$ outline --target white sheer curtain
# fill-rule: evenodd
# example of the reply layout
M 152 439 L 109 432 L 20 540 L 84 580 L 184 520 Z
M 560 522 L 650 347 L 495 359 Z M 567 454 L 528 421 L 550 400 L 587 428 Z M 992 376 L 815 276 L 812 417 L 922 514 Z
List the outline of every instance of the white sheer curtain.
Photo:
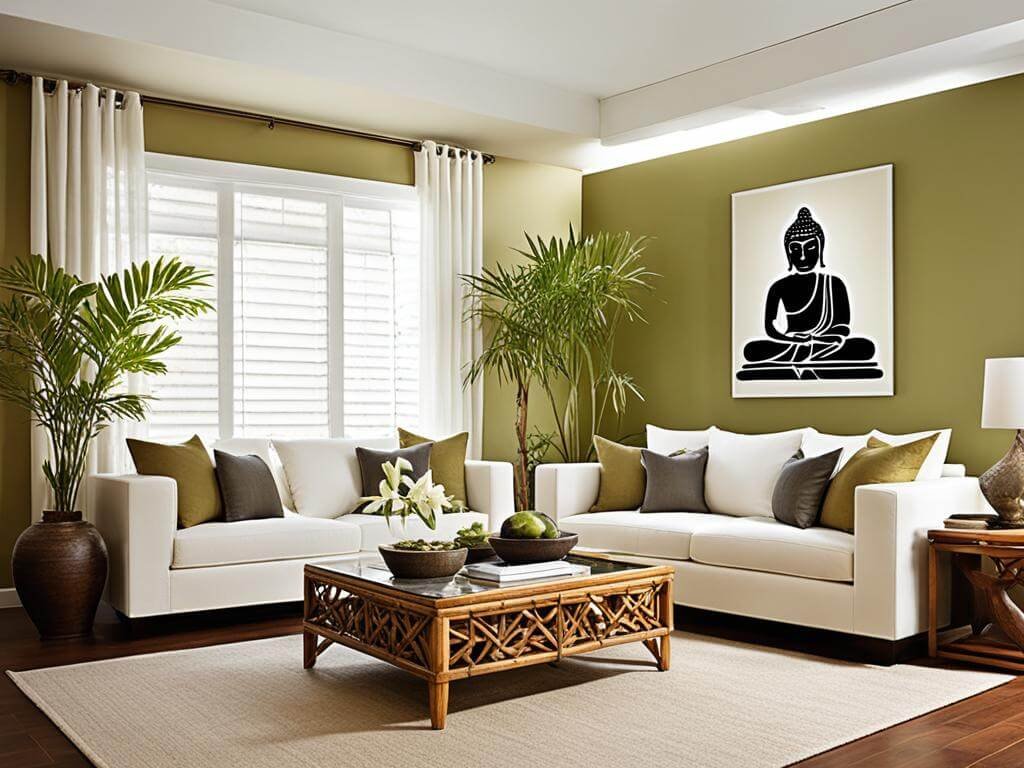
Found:
M 90 85 L 70 90 L 66 81 L 59 81 L 51 94 L 46 94 L 41 78 L 32 81 L 32 115 L 30 237 L 31 253 L 47 256 L 51 262 L 89 281 L 146 259 L 148 247 L 147 204 L 142 106 L 138 93 L 124 93 L 122 106 L 116 106 L 116 93 Z M 91 448 L 86 474 L 126 470 L 125 425 L 117 423 L 103 432 Z M 50 492 L 40 466 L 49 449 L 44 431 L 33 429 L 31 449 L 33 521 L 40 519 L 42 509 L 51 502 Z M 127 382 L 132 391 L 142 391 L 142 379 Z
M 464 388 L 463 379 L 468 366 L 482 351 L 481 329 L 463 321 L 465 286 L 459 274 L 481 274 L 483 259 L 483 160 L 480 154 L 425 141 L 415 156 L 415 180 L 420 204 L 421 250 L 420 429 L 429 436 L 440 438 L 461 431 L 469 431 L 468 456 L 479 459 L 482 445 L 483 383 L 478 381 Z

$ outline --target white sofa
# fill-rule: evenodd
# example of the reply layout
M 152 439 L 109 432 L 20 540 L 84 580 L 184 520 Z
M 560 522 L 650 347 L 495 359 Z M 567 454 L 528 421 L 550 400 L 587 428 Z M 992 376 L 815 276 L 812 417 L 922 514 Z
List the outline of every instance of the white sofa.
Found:
M 579 534 L 579 549 L 620 560 L 671 565 L 676 569 L 674 600 L 679 605 L 818 628 L 896 644 L 927 630 L 927 529 L 942 526 L 943 519 L 952 513 L 984 511 L 987 507 L 975 478 L 965 477 L 963 465 L 942 465 L 939 479 L 860 486 L 855 493 L 855 534 L 821 527 L 802 529 L 780 523 L 772 517 L 679 512 L 643 513 L 633 510 L 589 513 L 598 496 L 601 474 L 599 463 L 540 465 L 536 473 L 536 507 L 556 519 L 561 529 Z M 948 622 L 949 564 L 940 563 L 940 626 Z
M 302 599 L 302 568 L 309 561 L 377 559 L 377 546 L 402 538 L 452 539 L 457 530 L 479 520 L 493 530 L 513 512 L 512 465 L 504 462 L 467 461 L 464 470 L 470 512 L 440 515 L 436 531 L 430 531 L 420 520 L 411 517 L 404 531 L 394 523 L 391 530 L 383 517 L 349 513 L 336 518 L 302 516 L 287 508 L 291 500 L 285 471 L 265 440 L 240 440 L 220 442 L 213 447 L 236 453 L 254 453 L 267 459 L 279 485 L 285 508 L 283 517 L 233 522 L 210 522 L 183 529 L 177 528 L 177 484 L 173 479 L 159 476 L 125 475 L 95 475 L 89 479 L 89 508 L 109 550 L 109 572 L 105 598 L 122 615 L 133 618 Z M 361 441 L 371 447 L 386 447 L 378 441 Z

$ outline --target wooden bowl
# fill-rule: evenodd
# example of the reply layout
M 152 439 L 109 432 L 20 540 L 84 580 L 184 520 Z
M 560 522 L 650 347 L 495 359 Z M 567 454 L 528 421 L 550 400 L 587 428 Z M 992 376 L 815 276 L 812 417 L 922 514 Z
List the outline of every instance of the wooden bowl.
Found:
M 510 564 L 521 564 L 559 560 L 565 557 L 578 542 L 578 534 L 563 532 L 559 537 L 550 539 L 519 539 L 490 536 L 489 541 L 497 555 L 504 561 Z
M 451 550 L 429 551 L 403 550 L 389 546 L 381 545 L 378 550 L 394 577 L 404 579 L 436 579 L 454 576 L 465 564 L 468 552 L 465 548 Z
M 486 542 L 479 546 L 469 548 L 466 561 L 468 563 L 475 563 L 490 559 L 495 556 L 495 552 L 493 548 L 490 544 Z

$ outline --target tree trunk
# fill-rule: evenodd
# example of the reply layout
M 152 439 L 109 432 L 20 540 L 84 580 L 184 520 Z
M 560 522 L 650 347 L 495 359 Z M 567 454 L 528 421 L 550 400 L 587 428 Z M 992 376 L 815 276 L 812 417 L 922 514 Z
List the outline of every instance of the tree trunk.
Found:
M 517 511 L 528 509 L 530 505 L 530 490 L 528 440 L 528 427 L 527 423 L 529 390 L 521 384 L 517 387 L 516 396 L 516 425 L 517 447 L 517 459 L 515 467 L 515 498 Z

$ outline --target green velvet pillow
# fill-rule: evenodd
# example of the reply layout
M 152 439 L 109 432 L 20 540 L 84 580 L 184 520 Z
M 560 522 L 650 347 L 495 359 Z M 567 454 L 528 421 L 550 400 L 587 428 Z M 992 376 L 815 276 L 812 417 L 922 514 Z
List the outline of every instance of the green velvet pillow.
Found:
M 456 503 L 468 506 L 466 499 L 465 468 L 469 432 L 463 432 L 441 440 L 435 440 L 398 428 L 399 442 L 402 449 L 429 442 L 433 444 L 430 451 L 429 466 L 432 473 L 432 481 L 436 484 L 443 484 L 447 495 L 453 496 Z
M 643 504 L 646 484 L 646 474 L 642 462 L 642 448 L 622 445 L 596 435 L 593 439 L 598 459 L 601 465 L 599 495 L 589 512 L 636 510 Z
M 128 438 L 127 444 L 138 473 L 144 475 L 155 475 L 169 477 L 177 482 L 178 523 L 183 528 L 222 518 L 222 504 L 214 465 L 200 438 L 197 434 L 181 445 L 156 443 Z
M 856 452 L 831 481 L 822 507 L 820 526 L 854 532 L 855 490 L 861 485 L 915 481 L 921 467 L 938 437 L 937 433 L 932 436 L 898 446 L 891 446 L 875 438 L 869 438 L 867 446 Z

